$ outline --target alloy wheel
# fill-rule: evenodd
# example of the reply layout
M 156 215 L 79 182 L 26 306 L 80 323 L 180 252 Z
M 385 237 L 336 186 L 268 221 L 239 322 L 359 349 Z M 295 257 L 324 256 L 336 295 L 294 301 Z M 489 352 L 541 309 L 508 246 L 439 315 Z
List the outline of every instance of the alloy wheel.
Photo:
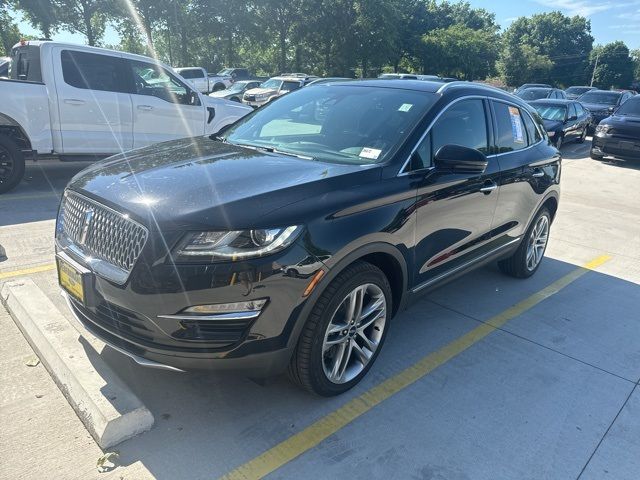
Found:
M 380 345 L 387 319 L 387 304 L 385 296 L 381 288 L 374 284 L 368 283 L 359 286 L 352 290 L 343 300 L 334 313 L 327 327 L 322 347 L 322 357 L 323 368 L 326 378 L 333 383 L 340 384 L 351 381 L 363 371 Z
M 548 240 L 549 232 L 549 217 L 546 215 L 542 215 L 537 221 L 529 237 L 527 247 L 526 264 L 528 271 L 534 271 L 541 261 L 545 251 Z

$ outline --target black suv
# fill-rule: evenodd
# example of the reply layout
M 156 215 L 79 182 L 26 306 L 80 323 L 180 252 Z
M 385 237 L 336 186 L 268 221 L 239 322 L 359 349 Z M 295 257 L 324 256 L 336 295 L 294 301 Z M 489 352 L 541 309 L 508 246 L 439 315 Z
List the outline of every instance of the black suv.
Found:
M 74 314 L 91 332 L 143 365 L 173 369 L 235 369 L 251 376 L 277 374 L 287 369 L 294 382 L 321 395 L 336 395 L 352 387 L 366 374 L 379 353 L 394 315 L 419 295 L 471 269 L 498 259 L 503 272 L 522 279 L 535 273 L 542 260 L 558 201 L 561 162 L 558 150 L 551 145 L 536 111 L 514 95 L 468 82 L 448 83 L 406 80 L 371 80 L 332 83 L 298 90 L 254 112 L 219 134 L 158 144 L 116 156 L 89 167 L 72 179 L 64 194 L 56 227 L 58 275 Z
M 592 143 L 592 146 L 590 154 L 593 159 L 601 160 L 606 156 L 611 156 L 627 160 L 640 160 L 640 96 L 635 96 L 628 100 L 614 111 L 612 115 L 602 120 L 596 128 Z

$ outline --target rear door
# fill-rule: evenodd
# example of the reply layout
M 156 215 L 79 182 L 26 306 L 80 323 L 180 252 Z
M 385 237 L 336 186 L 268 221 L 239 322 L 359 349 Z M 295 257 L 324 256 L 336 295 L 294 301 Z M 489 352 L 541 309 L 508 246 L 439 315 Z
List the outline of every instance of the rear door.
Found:
M 133 145 L 133 129 L 132 106 L 128 77 L 122 59 L 117 55 L 70 50 L 63 47 L 55 47 L 53 51 L 54 76 L 58 98 L 58 125 L 52 125 L 53 130 L 59 129 L 62 141 L 62 152 L 66 154 L 112 154 L 131 149 Z
M 442 146 L 452 144 L 475 148 L 487 154 L 491 143 L 492 132 L 488 116 L 487 100 L 480 97 L 467 97 L 452 102 L 439 116 L 418 146 L 410 175 L 414 177 L 417 186 L 415 263 L 414 290 L 418 290 L 435 282 L 441 277 L 486 253 L 491 234 L 491 227 L 498 196 L 496 180 L 499 174 L 497 162 L 491 159 L 487 168 L 483 174 L 444 173 L 433 169 L 433 157 Z
M 555 150 L 541 148 L 544 138 L 539 128 L 527 111 L 514 104 L 501 100 L 491 100 L 491 106 L 493 111 L 497 153 L 489 159 L 498 162 L 500 168 L 499 185 L 499 198 L 493 222 L 493 230 L 497 236 L 496 244 L 504 245 L 515 241 L 525 233 L 529 220 L 547 189 L 554 182 L 560 158 Z M 546 158 L 542 152 L 555 152 Z
M 130 69 L 134 90 L 132 95 L 134 143 L 135 148 L 144 146 L 154 143 L 204 134 L 206 109 L 201 103 L 199 95 L 171 72 L 159 65 L 147 62 L 126 59 L 126 62 Z

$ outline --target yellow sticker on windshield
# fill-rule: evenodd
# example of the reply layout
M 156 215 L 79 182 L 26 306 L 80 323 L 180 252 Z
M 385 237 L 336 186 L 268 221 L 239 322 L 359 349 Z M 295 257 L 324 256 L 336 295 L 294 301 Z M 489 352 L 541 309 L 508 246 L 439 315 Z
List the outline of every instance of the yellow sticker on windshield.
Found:
M 519 108 L 508 106 L 511 122 L 513 139 L 515 143 L 524 143 L 524 135 L 520 113 Z

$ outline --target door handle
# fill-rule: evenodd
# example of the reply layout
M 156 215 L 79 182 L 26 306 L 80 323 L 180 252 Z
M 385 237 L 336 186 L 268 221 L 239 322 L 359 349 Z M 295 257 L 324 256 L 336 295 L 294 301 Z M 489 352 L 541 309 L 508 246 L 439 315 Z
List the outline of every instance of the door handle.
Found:
M 66 104 L 73 105 L 84 105 L 85 103 L 85 101 L 80 99 L 65 99 L 62 101 Z
M 153 107 L 149 105 L 138 105 L 137 108 L 139 110 L 145 111 L 149 111 L 153 110 L 154 107 Z
M 536 178 L 540 178 L 545 176 L 545 174 L 541 169 L 537 168 L 535 168 L 532 174 L 532 177 Z
M 480 192 L 484 193 L 486 195 L 490 194 L 492 192 L 498 188 L 498 186 L 495 182 L 491 181 L 488 181 L 484 183 L 483 187 L 480 188 Z

